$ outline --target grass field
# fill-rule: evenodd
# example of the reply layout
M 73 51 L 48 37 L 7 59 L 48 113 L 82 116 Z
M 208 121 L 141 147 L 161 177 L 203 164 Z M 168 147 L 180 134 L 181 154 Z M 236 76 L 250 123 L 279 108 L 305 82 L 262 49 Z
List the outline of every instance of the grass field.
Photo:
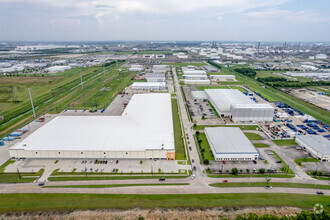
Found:
M 315 158 L 299 158 L 294 160 L 297 165 L 302 166 L 303 166 L 302 163 L 303 162 L 319 162 L 319 160 Z
M 195 130 L 204 130 L 206 126 L 207 127 L 238 127 L 242 129 L 240 130 L 257 130 L 255 129 L 260 128 L 256 125 L 197 125 L 192 128 Z
M 172 103 L 172 113 L 173 119 L 175 146 L 175 151 L 176 149 L 175 155 L 175 159 L 178 160 L 186 160 L 185 149 L 184 143 L 183 140 L 184 134 L 182 134 L 181 124 L 180 121 L 180 117 L 178 107 L 177 99 L 171 99 Z
M 180 185 L 189 185 L 189 183 L 162 183 L 156 184 L 157 183 L 153 184 L 114 184 L 96 185 L 70 185 L 52 186 L 43 186 L 43 188 L 111 188 L 122 187 L 139 186 L 163 186 Z
M 307 188 L 324 189 L 329 190 L 330 188 L 330 186 L 328 185 L 320 185 L 310 184 L 294 183 L 290 183 L 272 182 L 270 181 L 269 185 L 270 185 L 273 187 L 280 187 L 299 188 Z M 265 180 L 265 182 L 236 182 L 230 183 L 232 182 L 222 183 L 218 183 L 210 184 L 210 186 L 217 187 L 264 187 L 267 185 Z
M 221 85 L 223 86 L 198 86 L 196 87 L 200 90 L 211 89 L 237 89 L 243 93 L 247 92 L 244 88 L 237 86 L 225 85 Z
M 289 140 L 273 140 L 273 141 L 276 145 L 283 146 L 297 145 L 298 144 L 294 141 L 296 140 L 291 139 L 287 139 Z
M 42 169 L 37 172 L 31 173 L 4 173 L 6 167 L 10 164 L 14 163 L 16 161 L 11 160 L 8 160 L 8 161 L 1 165 L 0 168 L 0 183 L 17 183 L 32 182 L 34 181 L 41 176 L 44 170 Z
M 296 175 L 288 174 L 289 175 L 285 174 L 240 174 L 236 175 L 226 174 L 219 175 L 221 174 L 214 174 L 212 175 L 208 175 L 208 177 L 215 178 L 248 178 L 252 177 L 252 178 L 256 177 L 261 178 L 271 177 L 276 178 L 292 178 Z
M 266 148 L 270 146 L 268 144 L 260 143 L 254 143 L 254 146 L 258 148 Z
M 244 132 L 245 136 L 250 140 L 263 140 L 263 138 L 258 134 L 246 132 Z
M 199 148 L 202 153 L 203 149 L 202 151 L 203 148 L 205 150 L 203 154 L 204 155 L 204 159 L 208 159 L 209 161 L 213 161 L 216 159 L 212 156 L 212 152 L 210 146 L 206 137 L 205 133 L 198 133 L 200 134 L 196 134 L 197 139 L 198 143 L 197 144 L 201 147 Z M 199 141 L 202 141 L 200 144 Z
M 48 181 L 76 181 L 95 180 L 117 180 L 136 179 L 158 179 L 162 177 L 164 177 L 168 179 L 173 178 L 177 179 L 178 178 L 187 178 L 187 175 L 174 175 L 176 174 L 170 175 L 168 174 L 158 175 L 157 171 L 155 171 L 156 176 L 150 174 L 137 176 L 138 174 L 130 176 L 128 175 L 121 175 L 103 176 L 91 175 L 87 175 L 87 177 L 83 176 L 64 176 L 66 175 L 60 176 L 52 176 L 48 178 Z
M 316 203 L 323 203 L 326 210 L 330 210 L 329 203 L 329 196 L 285 194 L 261 193 L 239 193 L 235 194 L 214 194 L 162 195 L 131 195 L 87 194 L 2 194 L 0 202 L 0 213 L 17 212 L 30 212 L 34 213 L 46 211 L 66 212 L 78 209 L 80 210 L 103 209 L 131 209 L 135 208 L 150 209 L 158 207 L 161 208 L 202 208 L 225 207 L 263 207 L 268 206 L 279 207 L 284 206 L 297 207 L 307 209 L 313 208 Z

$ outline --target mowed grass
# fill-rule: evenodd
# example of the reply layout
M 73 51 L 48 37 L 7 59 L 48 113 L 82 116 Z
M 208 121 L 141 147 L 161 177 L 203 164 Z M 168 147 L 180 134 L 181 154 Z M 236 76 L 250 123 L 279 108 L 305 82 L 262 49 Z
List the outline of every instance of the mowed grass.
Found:
M 254 133 L 244 132 L 245 136 L 250 140 L 263 140 L 263 138 L 258 134 Z
M 5 194 L 1 195 L 0 206 L 0 213 L 19 212 L 29 212 L 33 213 L 47 211 L 65 212 L 74 210 L 109 209 L 126 209 L 139 208 L 143 209 L 162 208 L 202 208 L 225 207 L 262 207 L 269 206 L 280 207 L 284 206 L 297 207 L 305 209 L 313 208 L 316 203 L 324 204 L 324 209 L 329 210 L 329 196 L 305 195 L 296 194 L 252 193 L 237 193 L 235 194 L 214 194 L 160 195 L 129 195 L 121 194 L 117 195 L 107 194 Z
M 270 146 L 268 144 L 260 143 L 254 143 L 254 146 L 258 148 L 266 148 Z
M 269 185 L 273 187 L 280 187 L 299 188 L 307 188 L 324 189 L 329 190 L 330 188 L 330 186 L 328 185 L 320 185 L 310 184 L 294 183 L 270 182 Z M 218 183 L 210 184 L 210 186 L 217 187 L 264 187 L 267 185 L 266 182 L 236 182 L 230 183 L 232 182 L 228 182 L 226 183 Z
M 52 176 L 48 178 L 48 181 L 77 181 L 96 180 L 117 180 L 136 179 L 158 179 L 162 177 L 166 177 L 164 178 L 169 179 L 173 178 L 176 179 L 183 178 L 187 178 L 187 174 L 178 175 L 178 174 L 169 175 L 169 174 L 158 175 L 157 170 L 154 170 L 155 174 L 157 174 L 157 176 L 153 176 L 150 174 L 146 175 L 142 175 L 142 173 L 139 177 L 138 174 L 135 174 L 131 176 L 127 175 L 127 176 L 122 175 L 102 176 L 91 175 L 87 175 L 87 177 L 83 176 L 64 176 L 66 175 L 56 177 L 52 177 Z
M 200 150 L 201 152 L 203 148 L 205 150 L 203 154 L 204 155 L 204 159 L 208 159 L 210 161 L 214 161 L 215 159 L 212 154 L 212 153 L 209 143 L 205 134 L 206 133 L 198 133 L 200 134 L 196 134 L 197 141 L 201 140 L 202 142 L 200 144 L 198 143 L 200 147 Z
M 296 145 L 298 144 L 294 141 L 296 140 L 290 139 L 286 140 L 273 140 L 273 141 L 276 145 L 283 146 L 287 146 Z
M 171 99 L 172 105 L 172 110 L 173 124 L 174 132 L 175 150 L 175 159 L 178 160 L 186 160 L 185 149 L 183 138 L 184 134 L 182 134 L 181 124 L 180 121 L 180 117 L 178 107 L 177 99 Z
M 197 125 L 192 128 L 195 130 L 204 130 L 206 126 L 207 127 L 238 127 L 242 130 L 257 130 L 255 129 L 260 128 L 256 125 Z
M 189 185 L 189 183 L 160 183 L 158 184 L 112 184 L 94 185 L 69 185 L 51 186 L 43 186 L 43 188 L 111 188 L 122 187 L 126 187 L 135 186 L 133 187 L 140 186 L 160 186 L 185 185 Z
M 11 164 L 15 162 L 16 161 L 10 160 L 9 160 L 0 166 L 0 183 L 17 183 L 32 182 L 36 180 L 43 172 L 44 170 L 42 169 L 37 172 L 33 173 L 19 173 L 21 174 L 15 173 L 4 173 L 6 167 Z
M 301 163 L 306 162 L 319 162 L 319 160 L 315 158 L 299 158 L 294 160 L 297 165 L 302 166 L 304 165 Z

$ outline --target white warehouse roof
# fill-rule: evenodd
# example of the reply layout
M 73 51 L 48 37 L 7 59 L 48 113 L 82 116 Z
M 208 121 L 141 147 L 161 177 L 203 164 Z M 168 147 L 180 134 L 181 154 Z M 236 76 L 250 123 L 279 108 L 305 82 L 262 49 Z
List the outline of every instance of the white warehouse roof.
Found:
M 206 89 L 205 91 L 209 97 L 215 105 L 216 109 L 219 109 L 219 111 L 224 112 L 230 112 L 230 108 L 231 104 L 256 104 L 251 99 L 243 94 L 243 93 L 236 89 Z
M 183 70 L 183 75 L 206 75 L 206 72 L 203 70 Z
M 39 150 L 78 151 L 136 151 L 170 149 L 175 149 L 172 117 L 171 98 L 170 94 L 155 93 L 157 94 L 136 94 L 134 95 L 121 116 L 59 116 L 54 119 L 37 130 L 25 139 L 13 146 L 12 149 Z
M 300 140 L 306 144 L 311 148 L 318 152 L 323 154 L 324 155 L 330 155 L 330 141 L 326 138 L 320 135 L 300 135 L 296 137 L 296 139 Z
M 207 136 L 211 146 L 217 154 L 245 154 L 249 153 L 254 154 L 259 154 L 259 153 L 241 130 L 239 129 L 241 128 L 233 127 L 206 127 L 205 132 Z

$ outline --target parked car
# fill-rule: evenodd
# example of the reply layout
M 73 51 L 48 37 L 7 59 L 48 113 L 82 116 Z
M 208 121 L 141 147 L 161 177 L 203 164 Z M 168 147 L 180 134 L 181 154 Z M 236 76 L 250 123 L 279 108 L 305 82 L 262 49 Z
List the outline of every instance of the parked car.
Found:
M 252 163 L 257 164 L 257 161 L 255 160 L 252 161 L 254 162 Z
M 194 159 L 192 159 L 192 163 L 194 163 Z
M 119 162 L 119 160 L 116 160 L 116 164 L 120 163 Z
M 194 179 L 195 178 L 195 174 L 194 173 L 191 177 L 191 179 Z
M 301 173 L 298 171 L 297 173 L 298 177 L 301 177 Z
M 226 164 L 226 162 L 227 161 L 223 160 L 223 164 Z
M 195 167 L 194 165 L 193 170 L 196 171 L 196 166 Z
M 190 145 L 189 149 L 191 152 L 192 149 Z

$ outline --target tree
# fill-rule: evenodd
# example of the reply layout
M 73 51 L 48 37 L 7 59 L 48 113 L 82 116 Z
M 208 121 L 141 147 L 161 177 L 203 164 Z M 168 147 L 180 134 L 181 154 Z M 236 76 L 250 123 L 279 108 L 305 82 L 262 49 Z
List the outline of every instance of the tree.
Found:
M 246 171 L 249 175 L 250 171 L 249 168 L 248 170 L 247 168 Z
M 232 174 L 235 175 L 239 174 L 238 173 L 238 169 L 237 168 L 233 168 L 232 170 Z
M 203 161 L 203 162 L 205 165 L 209 165 L 209 161 L 206 157 Z
M 196 131 L 196 134 L 199 135 L 201 133 L 198 131 Z
M 202 142 L 201 138 L 200 140 L 199 138 L 198 143 L 201 144 Z
M 271 180 L 271 178 L 265 178 L 266 180 L 266 184 L 269 185 L 269 183 Z
M 261 168 L 260 170 L 259 168 L 259 173 L 264 174 L 265 173 L 265 169 Z
M 205 151 L 204 147 L 203 149 L 202 147 L 201 152 L 204 153 Z

